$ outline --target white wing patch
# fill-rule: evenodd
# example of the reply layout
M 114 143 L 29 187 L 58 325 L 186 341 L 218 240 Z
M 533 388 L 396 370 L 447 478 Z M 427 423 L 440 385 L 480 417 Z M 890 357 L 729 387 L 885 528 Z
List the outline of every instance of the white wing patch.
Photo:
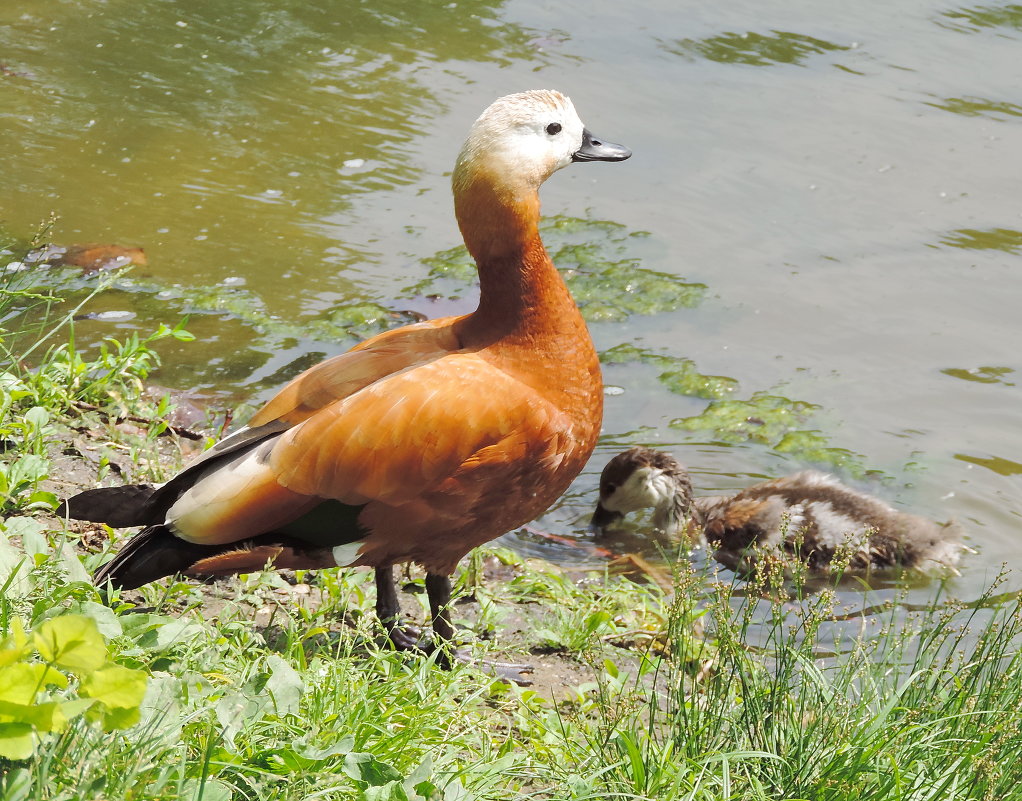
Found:
M 337 546 L 332 549 L 332 555 L 338 567 L 347 567 L 357 560 L 361 548 L 363 544 L 362 540 Z

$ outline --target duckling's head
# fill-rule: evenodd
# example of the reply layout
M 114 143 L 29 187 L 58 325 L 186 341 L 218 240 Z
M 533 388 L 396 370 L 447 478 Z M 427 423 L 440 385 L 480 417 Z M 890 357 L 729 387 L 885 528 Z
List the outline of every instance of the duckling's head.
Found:
M 615 456 L 603 469 L 600 480 L 598 504 L 590 523 L 589 532 L 600 534 L 607 527 L 630 512 L 648 508 L 654 508 L 653 525 L 671 537 L 680 536 L 691 506 L 691 483 L 687 470 L 670 454 L 644 447 L 634 447 Z
M 498 188 L 506 188 L 513 191 L 534 190 L 556 171 L 576 161 L 621 161 L 630 157 L 631 151 L 622 146 L 604 142 L 593 137 L 581 122 L 569 98 L 555 90 L 534 90 L 501 97 L 491 104 L 473 124 L 457 160 L 452 181 L 456 194 L 481 178 Z

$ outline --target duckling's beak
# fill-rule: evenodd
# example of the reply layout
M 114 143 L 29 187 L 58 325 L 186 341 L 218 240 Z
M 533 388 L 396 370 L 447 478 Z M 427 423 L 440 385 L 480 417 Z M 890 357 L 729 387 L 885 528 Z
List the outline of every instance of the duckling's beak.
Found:
M 588 129 L 583 129 L 583 139 L 581 147 L 572 155 L 572 162 L 603 161 L 622 161 L 628 159 L 632 154 L 629 149 L 621 145 L 605 142 L 594 137 Z
M 598 536 L 602 534 L 604 529 L 612 523 L 622 518 L 624 514 L 608 510 L 601 504 L 598 503 L 587 529 L 587 533 Z

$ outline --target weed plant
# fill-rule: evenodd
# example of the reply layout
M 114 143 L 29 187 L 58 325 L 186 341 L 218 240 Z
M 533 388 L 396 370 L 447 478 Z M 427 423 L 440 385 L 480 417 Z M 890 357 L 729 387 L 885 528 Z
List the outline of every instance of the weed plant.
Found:
M 892 603 L 874 636 L 833 639 L 834 597 L 829 591 L 799 598 L 799 578 L 792 587 L 777 574 L 760 576 L 756 587 L 716 583 L 705 598 L 712 627 L 713 650 L 689 638 L 671 636 L 672 658 L 660 661 L 655 691 L 633 706 L 604 704 L 598 714 L 568 719 L 562 729 L 570 734 L 572 760 L 564 764 L 560 777 L 575 798 L 684 799 L 862 799 L 918 801 L 1019 798 L 1022 751 L 1022 661 L 1019 657 L 1022 621 L 1017 600 L 993 606 L 993 591 L 971 607 L 935 600 L 930 607 L 900 620 L 901 605 Z M 681 620 L 698 577 L 680 570 L 680 589 L 672 605 L 671 620 Z M 713 660 L 698 684 L 683 667 L 693 660 Z M 603 688 L 602 697 L 620 699 L 622 695 Z

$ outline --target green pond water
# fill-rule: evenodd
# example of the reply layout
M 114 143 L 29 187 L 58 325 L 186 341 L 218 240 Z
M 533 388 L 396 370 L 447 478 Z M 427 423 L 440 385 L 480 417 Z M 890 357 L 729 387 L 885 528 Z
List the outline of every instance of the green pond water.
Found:
M 1022 5 L 959 6 L 927 0 L 827 4 L 798 0 L 589 2 L 357 2 L 353 0 L 7 0 L 0 5 L 0 221 L 5 233 L 27 240 L 53 212 L 48 240 L 57 244 L 113 243 L 144 248 L 148 261 L 95 303 L 77 331 L 85 341 L 178 321 L 185 312 L 198 342 L 166 346 L 158 383 L 206 396 L 218 406 L 263 400 L 296 371 L 388 325 L 472 308 L 474 292 L 450 206 L 449 172 L 468 125 L 493 98 L 512 91 L 549 86 L 567 92 L 592 131 L 635 151 L 625 164 L 576 165 L 557 174 L 543 190 L 546 240 L 579 299 L 604 360 L 608 406 L 600 448 L 572 491 L 535 525 L 583 544 L 599 471 L 611 454 L 631 443 L 663 444 L 691 466 L 698 491 L 712 492 L 819 465 L 905 509 L 965 525 L 974 549 L 945 591 L 968 602 L 978 597 L 1002 565 L 1022 563 L 1022 89 Z M 587 550 L 520 533 L 506 539 L 516 548 L 562 562 L 594 560 Z M 867 598 L 851 587 L 846 601 L 875 603 L 894 591 L 879 582 Z M 97 279 L 55 269 L 54 278 L 82 290 Z M 927 599 L 936 585 L 921 580 L 909 598 Z M 1022 588 L 1014 572 L 1003 591 Z

